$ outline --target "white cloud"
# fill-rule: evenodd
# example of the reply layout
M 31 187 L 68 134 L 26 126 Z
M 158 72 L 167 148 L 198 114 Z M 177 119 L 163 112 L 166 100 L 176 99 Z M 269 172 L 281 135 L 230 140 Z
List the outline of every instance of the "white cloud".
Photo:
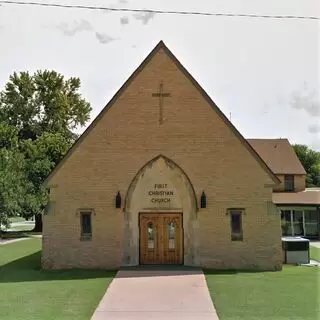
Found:
M 120 23 L 121 25 L 125 25 L 129 23 L 129 18 L 125 16 L 120 18 Z
M 85 31 L 93 32 L 96 39 L 102 44 L 106 44 L 117 39 L 105 33 L 101 32 L 95 31 L 91 24 L 87 21 L 83 19 L 81 19 L 81 20 L 70 23 L 63 22 L 58 25 L 54 25 L 54 28 L 56 28 L 62 31 L 64 35 L 69 36 L 73 36 L 77 34 L 78 33 Z M 49 27 L 53 27 L 51 26 L 46 26 Z
M 311 144 L 311 148 L 315 150 L 320 151 L 320 139 L 318 139 L 314 140 Z
M 318 134 L 316 133 L 320 133 L 320 124 L 312 124 L 314 125 L 310 125 L 308 128 L 308 131 L 311 133 Z
M 112 37 L 105 33 L 95 32 L 95 35 L 99 42 L 103 44 L 106 44 L 115 40 L 116 40 L 116 39 Z
M 64 35 L 71 36 L 75 35 L 77 33 L 84 31 L 92 31 L 92 27 L 90 23 L 87 21 L 82 19 L 79 21 L 73 21 L 73 23 L 67 23 L 63 22 L 56 26 L 55 27 L 63 32 Z
M 148 24 L 149 21 L 154 18 L 155 14 L 156 13 L 150 12 L 141 12 L 133 14 L 133 16 L 136 20 L 140 20 L 144 25 Z
M 309 115 L 314 116 L 320 116 L 320 101 L 318 100 L 318 96 L 316 92 L 303 93 L 295 92 L 292 95 L 292 97 L 291 104 L 294 109 L 301 109 L 306 111 Z

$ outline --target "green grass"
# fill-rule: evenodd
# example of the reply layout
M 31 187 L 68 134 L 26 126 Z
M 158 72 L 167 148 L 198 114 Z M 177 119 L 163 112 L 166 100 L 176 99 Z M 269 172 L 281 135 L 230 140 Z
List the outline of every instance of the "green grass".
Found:
M 10 220 L 11 223 L 18 222 L 25 222 L 26 220 L 22 217 L 11 217 Z
M 106 289 L 114 276 L 115 272 L 100 270 L 79 270 L 45 271 L 40 269 L 41 245 L 41 240 L 34 238 L 0 246 L 0 292 L 2 292 L 0 302 L 0 318 L 7 320 L 70 320 L 74 319 L 81 320 L 88 320 L 91 316 L 98 304 Z
M 320 269 L 316 267 L 308 267 L 284 266 L 283 270 L 279 272 L 263 272 L 209 271 L 205 271 L 208 287 L 220 320 L 313 320 L 317 319 L 320 311 L 318 286 L 317 280 L 320 275 Z
M 32 231 L 30 230 L 34 229 L 34 225 L 32 224 L 25 224 L 27 225 L 19 226 L 10 226 L 10 230 L 13 231 Z
M 0 235 L 2 239 L 13 239 L 22 238 L 31 237 L 35 235 L 39 235 L 43 234 L 41 232 L 25 231 L 18 230 L 16 231 L 2 231 Z
M 310 258 L 319 262 L 320 262 L 320 248 L 315 247 L 311 245 L 310 246 Z

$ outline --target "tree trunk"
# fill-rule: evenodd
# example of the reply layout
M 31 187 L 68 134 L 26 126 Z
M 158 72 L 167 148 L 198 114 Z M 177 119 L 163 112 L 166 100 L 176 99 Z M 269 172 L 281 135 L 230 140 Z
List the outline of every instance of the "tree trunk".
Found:
M 40 214 L 36 214 L 35 217 L 35 226 L 33 230 L 31 231 L 36 232 L 42 232 L 42 215 Z

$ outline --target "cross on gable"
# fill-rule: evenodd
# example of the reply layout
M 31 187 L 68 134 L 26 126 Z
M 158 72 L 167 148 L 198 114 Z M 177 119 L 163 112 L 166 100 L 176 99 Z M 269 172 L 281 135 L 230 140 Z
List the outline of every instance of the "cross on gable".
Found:
M 152 93 L 152 97 L 158 97 L 159 99 L 159 124 L 162 124 L 163 122 L 163 98 L 168 97 L 172 96 L 171 95 L 170 93 L 165 93 L 163 87 L 164 87 L 163 82 L 162 80 L 159 85 L 159 91 L 155 93 Z

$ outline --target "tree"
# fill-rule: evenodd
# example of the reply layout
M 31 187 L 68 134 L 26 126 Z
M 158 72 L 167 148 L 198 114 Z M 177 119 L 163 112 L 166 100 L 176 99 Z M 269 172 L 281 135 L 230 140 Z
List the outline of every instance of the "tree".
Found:
M 4 89 L 0 94 L 0 122 L 7 125 L 7 136 L 13 129 L 17 134 L 18 147 L 24 158 L 25 163 L 24 172 L 26 179 L 24 200 L 22 204 L 23 216 L 27 218 L 36 214 L 36 222 L 35 231 L 41 231 L 41 214 L 48 200 L 47 192 L 42 185 L 45 178 L 60 160 L 77 137 L 75 130 L 79 127 L 83 127 L 90 118 L 91 106 L 78 92 L 80 88 L 80 79 L 72 77 L 66 80 L 63 75 L 53 71 L 44 70 L 36 72 L 32 75 L 27 72 L 15 73 L 11 75 Z
M 315 151 L 309 148 L 308 146 L 299 144 L 294 144 L 293 147 L 298 157 L 301 162 L 307 173 L 307 177 L 306 182 L 307 187 L 320 187 L 320 152 Z
M 24 187 L 25 181 L 23 173 L 24 162 L 23 155 L 16 150 L 15 151 L 9 150 L 6 148 L 1 148 L 0 151 L 0 228 L 2 224 L 7 227 L 9 226 L 9 218 L 22 212 L 22 200 L 23 202 L 25 188 Z M 1 233 L 1 227 L 0 230 Z
M 17 172 L 19 172 L 20 167 L 19 166 L 23 161 L 20 155 L 17 151 L 18 141 L 17 132 L 18 131 L 4 123 L 0 123 L 0 228 L 2 224 L 7 227 L 9 224 L 9 217 L 13 215 L 20 210 L 19 203 L 19 199 L 16 192 L 17 186 L 17 180 L 15 176 Z
M 70 141 L 60 133 L 49 133 L 45 132 L 37 139 L 33 141 L 31 140 L 26 140 L 21 147 L 25 156 L 26 171 L 25 169 L 26 178 L 29 183 L 26 187 L 26 196 L 23 205 L 23 215 L 28 218 L 29 217 L 35 215 L 35 220 L 36 222 L 34 231 L 40 232 L 42 229 L 42 223 L 41 214 L 48 201 L 48 193 L 42 183 L 70 147 Z

